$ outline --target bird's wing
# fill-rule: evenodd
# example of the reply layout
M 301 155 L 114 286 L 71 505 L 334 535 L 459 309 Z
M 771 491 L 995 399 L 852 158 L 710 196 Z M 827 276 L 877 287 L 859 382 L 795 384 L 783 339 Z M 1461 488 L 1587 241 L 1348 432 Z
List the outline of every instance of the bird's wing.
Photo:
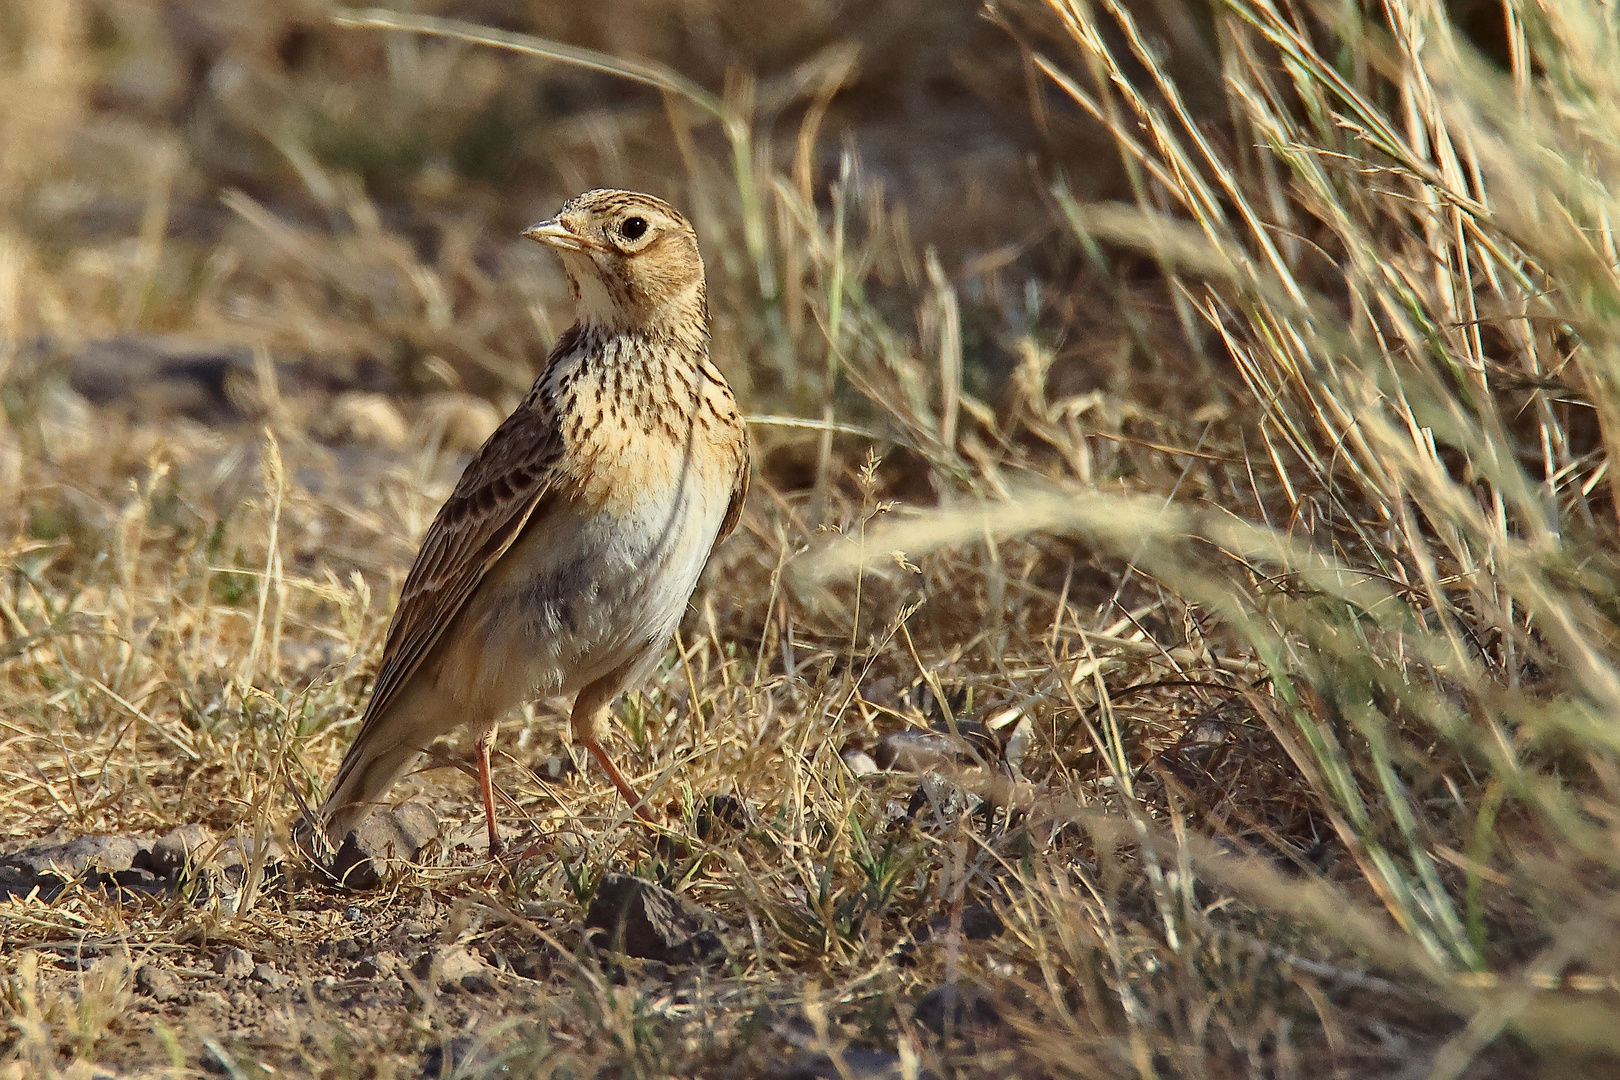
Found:
M 431 525 L 408 575 L 386 641 L 383 660 L 362 724 L 348 755 L 353 756 L 474 591 L 487 572 L 510 547 L 554 483 L 563 443 L 549 409 L 536 394 L 504 421 L 465 470 L 454 491 Z
M 733 532 L 739 521 L 749 487 L 750 477 L 749 456 L 746 427 L 743 427 L 743 441 L 737 464 L 729 503 L 714 543 L 715 547 Z

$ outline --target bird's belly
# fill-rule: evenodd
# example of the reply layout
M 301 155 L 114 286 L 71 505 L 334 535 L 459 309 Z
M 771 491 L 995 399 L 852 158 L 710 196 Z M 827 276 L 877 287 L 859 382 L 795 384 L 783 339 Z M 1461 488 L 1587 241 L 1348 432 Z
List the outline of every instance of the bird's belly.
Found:
M 484 646 L 471 693 L 501 710 L 538 697 L 570 693 L 629 664 L 631 680 L 645 674 L 678 624 L 713 545 L 725 508 L 723 499 L 710 499 L 684 486 L 660 497 L 651 492 L 627 512 L 616 514 L 564 499 L 545 504 L 481 584 L 467 614 L 479 622 Z

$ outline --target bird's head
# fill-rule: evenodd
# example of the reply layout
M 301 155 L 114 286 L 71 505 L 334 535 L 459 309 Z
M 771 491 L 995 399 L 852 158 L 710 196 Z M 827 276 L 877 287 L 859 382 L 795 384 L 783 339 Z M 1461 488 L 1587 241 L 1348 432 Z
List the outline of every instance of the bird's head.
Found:
M 704 271 L 695 233 L 684 217 L 670 205 L 650 195 L 614 189 L 595 189 L 567 201 L 556 216 L 527 228 L 522 234 L 557 251 L 575 297 L 578 322 L 614 331 L 707 329 Z

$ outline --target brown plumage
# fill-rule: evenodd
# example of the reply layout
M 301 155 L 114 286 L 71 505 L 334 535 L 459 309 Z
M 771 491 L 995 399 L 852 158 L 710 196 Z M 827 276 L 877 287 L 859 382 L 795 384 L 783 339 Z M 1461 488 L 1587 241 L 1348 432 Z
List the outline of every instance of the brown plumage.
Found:
M 537 697 L 576 694 L 570 728 L 638 813 L 647 814 L 603 748 L 612 701 L 653 667 L 676 626 L 713 547 L 735 527 L 748 484 L 748 440 L 732 391 L 710 359 L 703 268 L 694 232 L 679 212 L 655 197 L 623 191 L 585 192 L 523 234 L 558 251 L 576 300 L 576 323 L 562 336 L 526 398 L 480 449 L 427 533 L 403 587 L 370 703 L 319 815 L 331 839 L 339 843 L 438 737 L 465 723 L 472 729 L 492 850 L 499 849 L 487 753 L 496 725 L 509 709 Z

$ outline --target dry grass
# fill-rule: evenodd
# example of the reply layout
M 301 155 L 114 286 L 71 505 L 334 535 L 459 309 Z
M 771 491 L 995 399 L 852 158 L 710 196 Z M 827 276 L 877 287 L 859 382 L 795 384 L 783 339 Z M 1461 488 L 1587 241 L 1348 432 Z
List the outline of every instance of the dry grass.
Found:
M 719 356 L 755 415 L 758 479 L 741 531 L 722 548 L 661 671 L 619 710 L 626 762 L 665 812 L 671 841 L 647 834 L 595 773 L 542 780 L 564 726 L 545 702 L 502 738 L 505 813 L 538 836 L 538 850 L 511 874 L 453 849 L 379 893 L 351 897 L 296 872 L 135 902 L 85 890 L 0 904 L 0 1076 L 357 1076 L 484 1075 L 753 1076 L 826 1054 L 825 1076 L 1600 1076 L 1620 1057 L 1615 491 L 1606 440 L 1620 422 L 1615 235 L 1620 53 L 1608 12 L 1587 0 L 1509 6 L 1495 64 L 1482 59 L 1437 8 L 1390 0 L 1371 13 L 1231 0 L 1212 15 L 1025 0 L 979 25 L 955 11 L 890 10 L 843 29 L 816 4 L 553 6 L 457 9 L 503 29 L 505 52 L 466 39 L 489 31 L 283 5 L 0 5 L 0 741 L 6 836 L 159 833 L 191 820 L 262 846 L 330 776 L 353 729 L 401 574 L 468 452 L 526 384 L 565 314 L 554 268 L 506 238 L 571 191 L 602 182 L 652 188 L 692 209 L 711 266 Z M 727 963 L 665 973 L 597 953 L 578 929 L 595 881 L 620 868 L 678 887 L 731 924 Z M 145 379 L 87 405 L 83 346 L 121 334 L 183 334 L 242 346 L 210 393 Z M 506 965 L 491 996 L 350 975 L 358 955 L 465 941 Z M 922 726 L 982 732 L 939 775 L 853 774 L 840 754 Z M 207 973 L 230 944 L 300 980 L 265 1002 Z M 945 984 L 985 995 L 996 1019 L 934 1034 L 915 1005 Z M 476 827 L 471 782 L 445 767 L 401 785 Z M 186 975 L 190 1001 L 161 1006 L 136 992 L 132 971 L 155 958 Z M 710 827 L 704 805 L 729 794 L 749 808 L 741 825 Z M 985 939 L 958 930 L 990 904 L 1006 929 Z M 903 118 L 873 110 L 895 86 L 913 94 Z

